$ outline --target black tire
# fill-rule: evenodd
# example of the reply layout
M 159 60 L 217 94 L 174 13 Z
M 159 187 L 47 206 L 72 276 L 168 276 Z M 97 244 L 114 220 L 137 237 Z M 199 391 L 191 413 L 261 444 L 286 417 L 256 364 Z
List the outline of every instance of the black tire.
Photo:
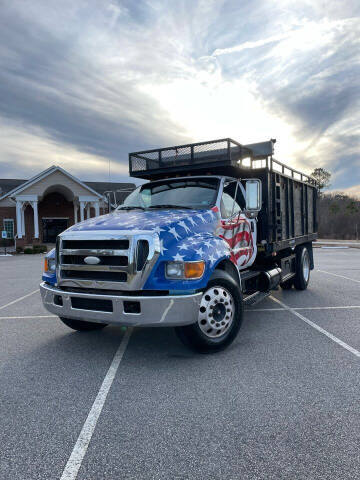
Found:
M 294 279 L 292 278 L 284 282 L 280 283 L 281 288 L 285 290 L 288 290 L 292 288 L 294 281 Z
M 238 284 L 231 275 L 224 271 L 220 270 L 216 270 L 209 282 L 202 298 L 206 298 L 207 293 L 213 288 L 215 292 L 217 287 L 226 294 L 229 300 L 232 312 L 231 322 L 223 328 L 229 328 L 215 338 L 211 338 L 202 331 L 198 322 L 188 326 L 176 327 L 175 330 L 180 340 L 189 348 L 197 352 L 205 354 L 218 352 L 224 349 L 230 345 L 236 337 L 242 324 L 243 314 L 243 309 L 242 294 Z M 209 311 L 215 312 L 216 304 L 215 307 L 209 307 L 214 309 Z M 226 308 L 224 303 L 221 308 Z M 224 315 L 228 315 L 226 312 Z
M 80 320 L 75 320 L 62 317 L 59 317 L 62 322 L 66 325 L 74 330 L 79 331 L 85 331 L 98 330 L 103 328 L 107 326 L 107 324 L 99 323 L 88 322 Z
M 306 290 L 309 283 L 310 277 L 310 257 L 308 248 L 305 246 L 303 246 L 298 249 L 296 256 L 296 274 L 294 278 L 294 287 L 298 290 Z

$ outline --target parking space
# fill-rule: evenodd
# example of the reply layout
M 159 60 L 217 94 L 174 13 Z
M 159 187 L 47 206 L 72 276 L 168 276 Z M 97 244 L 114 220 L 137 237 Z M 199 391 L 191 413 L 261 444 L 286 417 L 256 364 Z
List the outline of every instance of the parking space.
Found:
M 42 259 L 38 257 L 2 257 L 0 261 L 0 289 L 0 307 L 20 298 L 17 302 L 0 310 L 0 445 L 0 478 L 29 479 L 178 479 L 355 479 L 359 468 L 358 447 L 360 438 L 359 393 L 360 358 L 353 352 L 360 351 L 360 251 L 353 249 L 316 250 L 315 255 L 316 265 L 308 291 L 303 292 L 279 290 L 263 302 L 247 309 L 243 326 L 234 344 L 224 352 L 212 356 L 197 355 L 183 348 L 171 329 L 136 329 L 131 331 L 111 326 L 99 332 L 75 333 L 47 314 L 37 293 L 20 299 L 37 288 Z

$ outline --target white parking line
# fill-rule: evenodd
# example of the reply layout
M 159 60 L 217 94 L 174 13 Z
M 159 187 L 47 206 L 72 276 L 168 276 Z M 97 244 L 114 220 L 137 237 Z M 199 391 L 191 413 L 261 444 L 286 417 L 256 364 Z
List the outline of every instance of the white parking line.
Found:
M 360 306 L 358 305 L 354 305 L 350 306 L 330 306 L 312 307 L 297 307 L 293 309 L 295 310 L 323 310 L 342 309 L 355 309 L 360 308 Z
M 98 420 L 106 400 L 108 394 L 129 341 L 133 328 L 128 328 L 113 358 L 112 362 L 104 379 L 86 420 L 63 472 L 60 480 L 75 480 L 90 442 Z
M 30 293 L 23 296 L 7 304 L 0 307 L 0 311 L 1 310 L 18 302 L 40 291 L 39 290 L 39 289 L 34 290 L 36 291 L 30 292 Z
M 269 312 L 274 311 L 272 312 L 278 311 L 282 311 L 285 309 L 283 308 L 263 308 L 255 309 L 249 308 L 244 310 L 247 312 Z
M 295 310 L 322 310 L 343 309 L 356 309 L 360 308 L 360 305 L 352 305 L 350 306 L 330 306 L 310 307 L 292 307 L 294 311 Z M 247 309 L 244 311 L 265 312 L 278 311 L 282 311 L 286 309 L 284 308 L 266 308 L 262 309 Z
M 345 279 L 358 283 L 360 283 L 360 280 L 358 280 L 345 276 L 341 275 L 326 271 L 317 269 L 319 270 L 316 271 L 323 273 L 327 273 L 325 274 L 331 275 Z
M 296 311 L 296 310 L 288 306 L 276 298 L 272 296 L 268 297 L 280 305 L 286 310 L 290 312 L 315 329 L 321 333 L 329 338 L 336 343 L 356 356 L 360 358 L 360 352 L 354 348 L 344 342 L 332 334 L 316 324 Z
M 57 316 L 53 315 L 30 315 L 28 316 L 0 316 L 0 320 L 19 319 L 30 319 L 47 318 L 58 318 Z

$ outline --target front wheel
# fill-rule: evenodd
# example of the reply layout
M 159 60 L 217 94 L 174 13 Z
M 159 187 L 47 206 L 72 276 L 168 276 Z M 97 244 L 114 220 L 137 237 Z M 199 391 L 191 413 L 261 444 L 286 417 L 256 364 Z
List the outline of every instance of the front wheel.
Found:
M 217 270 L 214 274 L 202 296 L 197 323 L 187 326 L 176 328 L 176 332 L 181 341 L 187 346 L 196 351 L 202 353 L 214 353 L 225 349 L 236 337 L 241 326 L 243 315 L 242 295 L 239 287 L 236 281 L 227 273 L 221 270 Z
M 88 331 L 101 329 L 107 326 L 107 324 L 100 323 L 96 323 L 79 320 L 75 320 L 62 317 L 59 317 L 62 322 L 67 326 L 73 329 L 73 330 L 82 331 Z

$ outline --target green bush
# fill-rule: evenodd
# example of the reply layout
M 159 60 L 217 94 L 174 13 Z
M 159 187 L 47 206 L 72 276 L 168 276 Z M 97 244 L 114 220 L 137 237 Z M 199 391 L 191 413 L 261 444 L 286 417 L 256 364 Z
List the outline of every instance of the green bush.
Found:
M 34 250 L 32 248 L 28 247 L 27 246 L 24 250 L 24 254 L 33 254 L 34 252 Z
M 46 245 L 34 245 L 33 248 L 34 253 L 45 253 L 47 252 L 47 248 Z

